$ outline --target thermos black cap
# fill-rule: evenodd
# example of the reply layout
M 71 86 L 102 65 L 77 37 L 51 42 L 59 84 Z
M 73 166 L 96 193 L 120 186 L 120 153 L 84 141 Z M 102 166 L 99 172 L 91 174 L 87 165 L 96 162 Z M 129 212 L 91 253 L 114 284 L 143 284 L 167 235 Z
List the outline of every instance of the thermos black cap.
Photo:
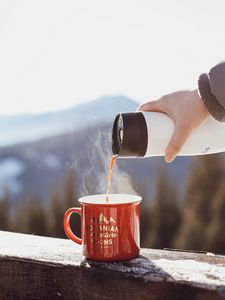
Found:
M 116 117 L 113 125 L 112 134 L 112 150 L 113 154 L 118 156 L 125 157 L 144 157 L 147 149 L 148 140 L 148 136 L 146 122 L 144 117 L 141 112 L 131 112 L 127 113 L 119 113 Z

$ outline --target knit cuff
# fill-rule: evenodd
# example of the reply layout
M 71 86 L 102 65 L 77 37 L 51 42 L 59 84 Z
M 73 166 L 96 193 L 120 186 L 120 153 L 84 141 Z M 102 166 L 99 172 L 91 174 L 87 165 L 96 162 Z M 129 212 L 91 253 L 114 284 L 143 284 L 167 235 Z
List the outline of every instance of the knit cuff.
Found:
M 208 74 L 204 73 L 201 75 L 200 76 L 198 82 L 198 87 L 202 100 L 204 103 L 209 112 L 216 120 L 225 122 L 225 110 L 211 91 Z

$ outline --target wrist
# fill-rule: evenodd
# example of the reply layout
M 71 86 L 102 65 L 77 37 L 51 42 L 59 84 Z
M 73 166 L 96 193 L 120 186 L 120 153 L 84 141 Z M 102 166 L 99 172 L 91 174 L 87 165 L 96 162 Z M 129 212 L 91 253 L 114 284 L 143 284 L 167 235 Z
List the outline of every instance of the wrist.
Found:
M 202 113 L 204 116 L 205 114 L 205 117 L 209 116 L 210 114 L 203 100 L 202 99 L 199 89 L 195 89 L 193 92 L 194 94 L 194 98 L 196 99 L 198 106 L 198 107 Z

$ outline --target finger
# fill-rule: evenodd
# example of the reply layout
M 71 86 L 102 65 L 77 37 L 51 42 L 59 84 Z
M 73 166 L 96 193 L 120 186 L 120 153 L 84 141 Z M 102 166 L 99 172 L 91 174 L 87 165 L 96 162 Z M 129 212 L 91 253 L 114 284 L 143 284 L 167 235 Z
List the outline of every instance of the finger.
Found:
M 146 103 L 140 105 L 137 110 L 138 111 L 149 111 L 164 112 L 164 110 L 160 101 L 161 100 L 157 100 L 155 101 L 146 102 Z
M 182 147 L 187 140 L 191 134 L 193 130 L 192 131 L 189 127 L 182 125 L 179 124 L 179 123 L 175 125 L 175 127 L 174 132 L 168 145 L 165 152 L 165 161 L 169 163 L 170 162 L 172 162 L 180 151 Z

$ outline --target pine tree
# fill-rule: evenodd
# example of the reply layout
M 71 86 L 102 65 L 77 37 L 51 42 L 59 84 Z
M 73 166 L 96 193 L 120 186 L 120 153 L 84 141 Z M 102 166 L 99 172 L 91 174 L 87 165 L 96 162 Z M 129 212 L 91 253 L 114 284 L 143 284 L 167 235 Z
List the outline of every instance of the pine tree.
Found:
M 144 248 L 150 247 L 148 236 L 149 236 L 149 228 L 151 228 L 151 220 L 152 222 L 151 215 L 151 208 L 149 204 L 150 201 L 147 201 L 150 199 L 147 199 L 144 195 L 143 198 L 140 208 L 140 237 L 141 247 L 146 247 Z
M 207 250 L 210 251 L 218 253 L 225 254 L 225 189 L 224 180 L 222 180 L 219 187 L 218 191 L 212 201 L 212 219 L 209 225 L 207 240 Z
M 176 241 L 175 246 L 184 249 L 207 250 L 207 239 L 209 224 L 212 219 L 212 204 L 213 198 L 217 191 L 220 184 L 220 182 L 224 175 L 224 168 L 223 161 L 219 155 L 209 155 L 207 156 L 203 156 L 196 159 L 188 180 L 184 204 L 184 218 L 182 226 Z
M 66 209 L 71 208 L 69 207 L 79 206 L 78 198 L 79 198 L 76 187 L 76 177 L 74 172 L 69 172 L 66 176 L 65 182 L 64 193 L 63 201 Z
M 172 247 L 174 239 L 180 225 L 181 219 L 181 213 L 180 208 L 178 204 L 176 192 L 175 187 L 171 185 L 165 172 L 161 172 L 157 178 L 156 187 L 156 192 L 154 200 L 151 211 L 151 219 L 149 231 L 149 235 L 146 242 L 150 247 L 157 248 Z
M 14 221 L 12 227 L 14 231 L 23 233 L 41 235 L 46 235 L 46 215 L 40 198 L 31 194 L 27 195 L 26 195 L 23 201 L 20 205 L 15 215 L 14 216 Z
M 66 237 L 63 226 L 63 220 L 64 214 L 66 210 L 72 207 L 79 207 L 77 191 L 75 187 L 76 179 L 74 173 L 71 172 L 65 177 L 64 190 L 62 195 L 56 188 L 53 192 L 50 200 L 48 217 L 49 215 L 48 226 L 48 234 L 55 237 L 64 238 Z M 71 216 L 71 228 L 75 234 L 80 236 L 80 218 L 75 214 Z
M 0 200 L 0 230 L 10 230 L 10 197 L 8 192 L 5 192 L 4 196 Z
M 48 210 L 49 210 L 48 214 L 48 218 L 47 222 L 48 226 L 47 227 L 48 235 L 55 237 L 61 238 L 65 238 L 62 219 L 63 217 L 65 207 L 59 192 L 56 188 L 52 193 L 51 198 L 50 196 L 50 201 Z

